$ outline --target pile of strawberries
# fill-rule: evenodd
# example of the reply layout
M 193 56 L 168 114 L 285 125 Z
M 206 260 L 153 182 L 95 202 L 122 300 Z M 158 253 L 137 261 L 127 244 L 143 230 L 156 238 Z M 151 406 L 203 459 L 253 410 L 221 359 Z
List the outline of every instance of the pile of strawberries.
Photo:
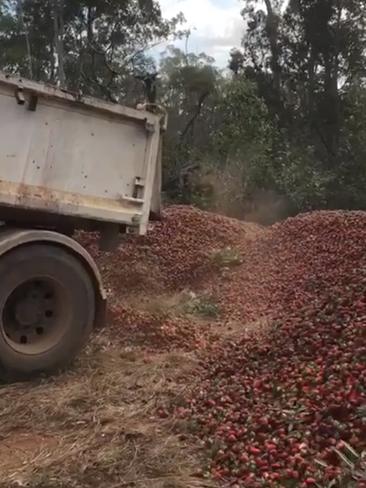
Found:
M 242 244 L 263 231 L 259 226 L 249 223 L 242 223 L 236 220 L 206 212 L 187 206 L 171 206 L 164 211 L 162 221 L 152 224 L 146 236 L 125 235 L 118 249 L 111 252 L 101 252 L 98 248 L 98 236 L 94 234 L 80 233 L 78 239 L 94 257 L 98 263 L 108 292 L 109 314 L 107 333 L 121 344 L 128 346 L 142 346 L 149 349 L 167 350 L 176 349 L 193 350 L 206 347 L 210 340 L 207 327 L 195 327 L 190 318 L 171 315 L 165 310 L 153 311 L 145 304 L 151 299 L 158 302 L 160 295 L 171 294 L 196 286 L 215 272 L 212 255 L 216 252 L 229 246 Z
M 256 236 L 260 229 L 256 224 L 242 223 L 234 219 L 206 212 L 187 206 L 171 206 L 165 210 L 162 222 L 154 226 L 152 230 L 144 239 L 145 246 L 141 258 L 142 260 L 147 254 L 159 270 L 163 279 L 164 289 L 178 289 L 191 284 L 196 284 L 206 273 L 212 262 L 212 253 L 223 248 L 245 241 L 252 236 Z
M 125 347 L 142 347 L 146 351 L 156 352 L 181 350 L 188 351 L 202 349 L 206 349 L 213 342 L 214 337 L 209 331 L 209 326 L 194 327 L 191 319 L 184 317 L 156 312 L 138 310 L 130 306 L 126 307 L 115 304 L 110 307 L 108 318 L 108 328 L 106 333 L 113 337 L 113 341 Z
M 110 254 L 97 251 L 95 236 L 82 235 L 81 240 L 97 259 L 109 291 L 111 333 L 123 343 L 157 349 L 203 349 L 200 387 L 174 412 L 194 424 L 209 454 L 211 474 L 226 486 L 239 487 L 328 487 L 343 474 L 342 455 L 349 445 L 360 454 L 366 447 L 366 212 L 320 212 L 302 215 L 266 229 L 186 207 L 175 206 L 165 210 L 163 221 L 154 225 L 146 237 L 126 236 L 118 249 Z M 130 297 L 151 297 L 186 289 L 203 290 L 215 300 L 220 311 L 219 322 L 223 337 L 213 343 L 207 329 L 197 328 L 190 318 L 138 309 L 129 303 Z M 235 266 L 214 267 L 213 254 L 228 247 L 236 252 Z M 366 487 L 361 474 L 357 472 L 358 481 L 349 486 Z
M 207 275 L 208 268 L 212 265 L 212 252 L 244 242 L 261 232 L 261 228 L 255 224 L 247 223 L 242 223 L 234 219 L 202 211 L 191 206 L 171 206 L 164 210 L 162 221 L 152 224 L 146 236 L 138 236 L 128 235 L 124 236 L 118 249 L 112 252 L 104 253 L 97 250 L 97 243 L 96 236 L 92 234 L 83 234 L 80 238 L 81 242 L 94 256 L 97 260 L 106 284 L 110 288 L 112 297 L 119 300 L 127 294 L 138 293 L 163 293 L 169 290 L 179 290 L 197 283 Z
M 266 317 L 269 325 L 260 336 L 238 336 L 217 344 L 203 361 L 201 385 L 184 408 L 177 409 L 177 415 L 193 419 L 211 457 L 211 472 L 215 478 L 236 487 L 296 487 L 327 486 L 342 474 L 341 456 L 345 441 L 359 452 L 366 448 L 366 212 L 318 212 L 297 217 L 276 225 L 254 242 L 241 248 L 243 265 L 233 272 L 232 279 L 214 286 L 229 319 L 244 322 Z M 355 486 L 365 487 L 361 474 L 359 480 Z

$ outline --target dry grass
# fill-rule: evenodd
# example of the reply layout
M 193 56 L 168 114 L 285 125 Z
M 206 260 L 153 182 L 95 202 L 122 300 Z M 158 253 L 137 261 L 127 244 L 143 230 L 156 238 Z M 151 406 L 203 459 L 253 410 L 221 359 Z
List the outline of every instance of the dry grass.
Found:
M 241 265 L 242 263 L 242 258 L 239 250 L 229 247 L 222 249 L 215 252 L 211 255 L 211 259 L 213 264 L 219 269 L 225 268 L 229 268 Z
M 178 401 L 185 393 L 188 385 L 193 383 L 192 371 L 195 361 L 192 355 L 177 353 L 147 355 L 136 349 L 119 350 L 99 336 L 93 342 L 73 370 L 57 377 L 32 383 L 1 386 L 0 402 L 0 488 L 23 486 L 31 488 L 92 488 L 102 486 L 106 488 L 134 487 L 169 488 L 203 488 L 213 485 L 200 475 L 200 459 L 199 450 L 188 437 L 175 434 L 174 421 L 156 418 L 156 407 Z
M 187 299 L 187 291 L 177 291 L 179 292 L 174 292 L 162 294 L 152 294 L 148 295 L 144 294 L 135 294 L 127 297 L 124 302 L 126 304 L 132 308 L 160 316 L 179 315 L 182 310 L 182 304 L 184 304 Z
M 192 325 L 199 325 L 200 318 L 215 319 L 219 314 L 219 309 L 214 297 L 204 292 L 198 293 L 185 289 L 181 291 L 175 292 L 169 294 L 149 295 L 136 295 L 125 300 L 124 303 L 133 309 L 138 309 L 155 315 L 161 317 L 176 317 L 189 316 L 193 321 Z M 196 318 L 198 320 L 198 324 L 194 324 Z

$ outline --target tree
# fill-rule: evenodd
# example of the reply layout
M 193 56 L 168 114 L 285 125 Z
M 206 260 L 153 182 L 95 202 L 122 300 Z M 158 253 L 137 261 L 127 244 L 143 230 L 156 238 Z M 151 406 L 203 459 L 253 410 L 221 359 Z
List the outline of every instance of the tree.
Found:
M 229 69 L 230 69 L 234 76 L 238 76 L 242 71 L 244 66 L 245 58 L 243 54 L 239 49 L 235 48 L 233 48 L 230 52 L 229 64 L 228 65 Z
M 281 8 L 284 2 L 280 0 L 265 0 L 264 5 L 264 9 L 257 7 L 261 3 L 257 0 L 246 0 L 242 15 L 247 21 L 247 33 L 243 40 L 244 54 L 244 58 L 247 66 L 251 68 L 254 72 L 260 85 L 262 95 L 266 97 L 268 105 L 273 107 L 277 113 L 281 105 L 281 92 L 282 70 L 281 61 L 282 47 L 280 38 L 281 34 Z M 250 69 L 246 72 L 250 75 Z
M 297 166 L 303 177 L 302 186 L 314 188 L 315 180 L 310 184 L 307 178 L 318 178 L 318 187 L 323 195 L 321 199 L 310 198 L 313 206 L 337 206 L 337 201 L 351 202 L 352 195 L 345 196 L 338 179 L 346 160 L 349 166 L 357 159 L 354 145 L 349 142 L 350 134 L 347 128 L 346 110 L 350 110 L 348 92 L 354 80 L 363 85 L 365 77 L 366 27 L 366 3 L 362 0 L 290 0 L 287 5 L 271 0 L 266 1 L 263 10 L 255 0 L 246 0 L 243 12 L 248 28 L 243 43 L 244 71 L 256 84 L 267 105 L 281 135 L 274 149 L 273 158 L 288 158 L 289 166 L 302 155 L 302 163 Z M 311 171 L 302 171 L 302 166 L 310 166 Z M 355 167 L 354 177 L 357 178 L 358 171 Z M 305 198 L 300 198 L 302 206 Z
M 212 118 L 210 113 L 215 102 L 216 89 L 221 78 L 218 70 L 213 65 L 214 60 L 203 53 L 197 55 L 190 53 L 185 53 L 179 49 L 170 46 L 161 61 L 160 70 L 160 101 L 167 108 L 169 121 L 165 155 L 166 164 L 165 187 L 170 195 L 178 195 L 186 202 L 191 198 L 191 183 L 192 176 L 199 169 L 203 156 L 207 151 L 210 144 L 210 122 Z
M 60 0 L 2 0 L 0 15 L 0 68 L 25 75 L 32 76 L 37 80 L 55 83 L 72 90 L 103 97 L 113 101 L 124 101 L 139 98 L 140 94 L 133 93 L 136 83 L 132 82 L 135 71 L 140 75 L 144 65 L 149 70 L 152 59 L 145 55 L 147 48 L 175 34 L 182 15 L 168 21 L 162 18 L 159 4 L 152 0 L 85 0 L 81 2 Z

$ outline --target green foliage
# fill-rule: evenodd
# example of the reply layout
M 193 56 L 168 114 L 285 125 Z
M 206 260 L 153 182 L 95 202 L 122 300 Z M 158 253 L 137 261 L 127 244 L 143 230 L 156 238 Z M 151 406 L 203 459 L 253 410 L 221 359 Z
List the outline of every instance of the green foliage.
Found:
M 254 188 L 265 186 L 271 178 L 267 165 L 269 153 L 272 147 L 274 134 L 268 111 L 264 103 L 258 96 L 255 86 L 245 78 L 241 77 L 228 82 L 224 86 L 216 109 L 222 122 L 216 128 L 213 135 L 220 159 L 220 164 L 229 165 L 235 162 L 239 162 L 242 169 L 242 174 L 237 176 L 242 180 L 243 187 L 249 192 Z
M 211 146 L 211 126 L 213 119 L 213 112 L 217 95 L 217 88 L 221 81 L 220 73 L 213 65 L 214 60 L 203 53 L 196 55 L 191 53 L 187 54 L 171 45 L 167 50 L 161 62 L 159 94 L 161 102 L 167 109 L 169 123 L 165 143 L 165 150 L 164 165 L 165 169 L 164 180 L 164 186 L 169 196 L 176 201 L 187 203 L 196 199 L 201 200 L 201 192 L 193 188 L 197 181 L 196 177 L 203 158 Z
M 216 302 L 213 297 L 204 295 L 199 296 L 192 294 L 191 298 L 184 305 L 184 309 L 185 313 L 192 315 L 196 315 L 200 316 L 204 318 L 209 318 L 214 319 L 218 317 L 219 313 L 219 308 Z
M 366 87 L 355 84 L 349 88 L 342 99 L 344 110 L 344 121 L 341 132 L 341 151 L 342 157 L 336 172 L 337 180 L 330 189 L 333 206 L 340 206 L 353 209 L 361 208 L 366 209 L 366 195 L 365 191 L 366 185 L 366 114 L 365 110 L 366 104 Z
M 232 248 L 228 247 L 218 251 L 212 254 L 211 258 L 214 265 L 218 268 L 229 268 L 233 267 L 238 266 L 242 263 L 242 259 L 240 253 L 237 249 Z
M 136 81 L 135 76 L 156 70 L 155 64 L 150 57 L 145 54 L 146 49 L 179 33 L 176 29 L 182 19 L 181 15 L 168 21 L 162 18 L 159 4 L 153 0 L 118 0 L 111 2 L 107 0 L 86 0 L 82 2 L 59 0 L 3 0 L 0 9 L 0 69 L 18 73 L 42 81 L 57 83 L 69 89 L 115 101 L 123 101 L 133 105 L 143 97 L 143 84 Z
M 247 31 L 244 38 L 242 58 L 234 51 L 231 57 L 231 65 L 235 67 L 234 73 L 244 73 L 257 87 L 259 96 L 264 100 L 272 121 L 273 135 L 270 159 L 268 163 L 270 179 L 265 183 L 288 199 L 292 212 L 317 208 L 366 208 L 366 200 L 362 191 L 365 186 L 365 134 L 366 120 L 361 108 L 365 102 L 366 30 L 366 1 L 292 0 L 288 2 L 268 0 L 262 5 L 254 0 L 246 0 L 243 16 L 247 24 Z
M 11 6 L 12 8 L 12 2 L 3 0 L 0 4 L 0 65 L 10 71 L 22 71 L 22 67 L 26 62 L 26 44 L 19 24 L 16 17 L 12 13 Z
M 218 139 L 219 148 L 226 158 L 236 158 L 241 156 L 244 150 L 246 153 L 251 146 L 256 146 L 255 157 L 259 158 L 263 157 L 264 149 L 270 147 L 272 134 L 272 129 L 268 114 L 268 110 L 263 102 L 258 96 L 255 85 L 244 78 L 236 78 L 226 82 L 223 89 L 217 108 L 220 118 L 226 122 L 218 128 L 215 135 Z

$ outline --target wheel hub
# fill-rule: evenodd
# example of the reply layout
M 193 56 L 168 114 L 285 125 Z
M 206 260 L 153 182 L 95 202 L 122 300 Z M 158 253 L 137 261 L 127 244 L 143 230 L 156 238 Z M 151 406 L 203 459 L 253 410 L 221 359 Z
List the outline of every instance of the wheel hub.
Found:
M 15 349 L 27 347 L 31 353 L 33 347 L 34 350 L 40 351 L 48 349 L 54 341 L 62 326 L 62 321 L 60 320 L 62 305 L 60 286 L 58 283 L 48 279 L 37 279 L 28 281 L 23 283 L 14 290 L 8 298 L 3 309 L 3 328 L 8 341 Z
M 15 316 L 16 320 L 20 326 L 28 327 L 36 324 L 40 321 L 41 315 L 41 304 L 39 300 L 32 298 L 28 298 L 16 304 L 15 311 Z

